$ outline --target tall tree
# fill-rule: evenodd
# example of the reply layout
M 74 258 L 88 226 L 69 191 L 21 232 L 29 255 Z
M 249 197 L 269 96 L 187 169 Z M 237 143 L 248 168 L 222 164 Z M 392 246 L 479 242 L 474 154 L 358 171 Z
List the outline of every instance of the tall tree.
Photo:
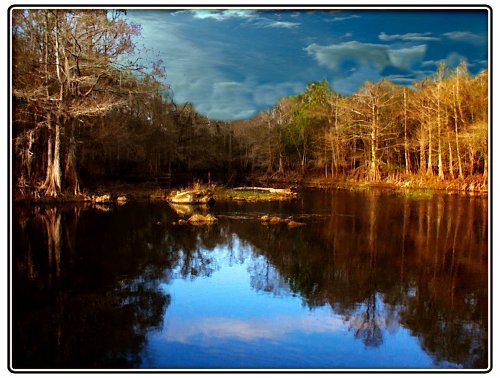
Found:
M 17 102 L 22 103 L 34 116 L 36 120 L 30 129 L 46 128 L 45 136 L 40 142 L 45 145 L 46 153 L 45 178 L 38 188 L 47 196 L 58 196 L 63 189 L 62 150 L 62 136 L 69 136 L 66 158 L 65 172 L 72 177 L 74 192 L 78 192 L 79 188 L 76 175 L 75 128 L 92 118 L 101 116 L 116 108 L 130 106 L 134 92 L 141 92 L 141 68 L 137 63 L 126 59 L 126 55 L 132 53 L 134 49 L 132 38 L 140 33 L 138 25 L 127 24 L 123 16 L 123 12 L 110 10 L 27 9 L 14 9 L 13 14 L 13 63 L 14 69 L 12 82 L 13 92 Z
M 378 83 L 366 82 L 364 86 L 353 95 L 354 99 L 354 106 L 352 110 L 358 118 L 356 118 L 361 130 L 363 138 L 367 143 L 369 147 L 369 152 L 367 178 L 370 180 L 380 180 L 380 160 L 381 148 L 388 137 L 389 123 L 385 121 L 385 113 L 394 101 L 394 95 L 391 84 L 388 81 L 384 80 Z

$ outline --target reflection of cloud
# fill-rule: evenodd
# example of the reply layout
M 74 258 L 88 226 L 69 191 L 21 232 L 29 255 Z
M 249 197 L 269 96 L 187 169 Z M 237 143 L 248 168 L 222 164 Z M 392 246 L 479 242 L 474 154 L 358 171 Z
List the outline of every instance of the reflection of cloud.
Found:
M 441 39 L 438 37 L 434 37 L 431 32 L 419 33 L 413 33 L 399 34 L 389 35 L 382 31 L 379 35 L 379 39 L 383 41 L 403 40 L 412 41 L 437 41 Z
M 340 68 L 344 62 L 353 62 L 358 65 L 374 67 L 380 71 L 385 67 L 392 66 L 401 69 L 408 69 L 416 62 L 421 60 L 425 54 L 426 50 L 426 45 L 421 45 L 400 49 L 394 49 L 389 46 L 380 44 L 363 43 L 354 41 L 339 44 L 335 44 L 327 46 L 321 46 L 313 43 L 304 49 L 307 53 L 315 57 L 319 64 L 335 70 Z
M 347 328 L 345 324 L 340 317 L 334 317 L 330 315 L 319 318 L 311 316 L 292 317 L 282 316 L 272 318 L 255 318 L 243 320 L 242 319 L 224 318 L 180 319 L 174 319 L 170 318 L 170 324 L 164 336 L 169 341 L 173 341 L 185 343 L 189 343 L 192 338 L 203 336 L 207 338 L 226 339 L 230 338 L 244 340 L 246 341 L 259 339 L 276 340 L 280 339 L 292 332 L 301 332 L 309 334 L 313 333 L 336 332 Z

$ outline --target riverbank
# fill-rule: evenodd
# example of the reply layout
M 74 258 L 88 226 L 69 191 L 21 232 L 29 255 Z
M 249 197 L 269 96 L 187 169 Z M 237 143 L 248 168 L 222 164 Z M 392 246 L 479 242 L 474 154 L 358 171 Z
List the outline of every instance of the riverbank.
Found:
M 488 196 L 488 182 L 484 177 L 479 175 L 465 179 L 442 180 L 415 175 L 406 175 L 396 179 L 389 178 L 377 181 L 360 180 L 347 176 L 342 176 L 334 179 L 330 178 L 309 176 L 300 178 L 296 177 L 277 178 L 259 177 L 254 178 L 255 182 L 265 185 L 286 186 L 294 185 L 306 188 L 331 189 L 337 190 L 360 191 L 375 189 L 393 191 L 410 194 L 420 192 L 439 193 L 474 196 Z
M 215 200 L 254 201 L 276 201 L 291 200 L 296 197 L 296 192 L 289 188 L 310 188 L 355 191 L 382 190 L 392 191 L 411 196 L 423 194 L 430 195 L 437 193 L 485 197 L 489 194 L 487 181 L 481 175 L 466 179 L 442 180 L 428 178 L 414 175 L 415 176 L 405 176 L 398 179 L 388 179 L 377 181 L 364 181 L 345 176 L 334 179 L 321 177 L 296 177 L 292 176 L 283 178 L 253 177 L 250 181 L 257 185 L 269 188 L 279 188 L 278 191 L 248 189 L 244 187 L 230 188 L 218 185 L 210 185 Z M 64 194 L 58 197 L 37 197 L 17 194 L 13 196 L 15 202 L 26 202 L 41 203 L 64 202 L 122 203 L 131 200 L 167 200 L 171 193 L 179 188 L 165 187 L 153 182 L 139 183 L 113 182 L 106 182 L 91 186 L 78 195 Z

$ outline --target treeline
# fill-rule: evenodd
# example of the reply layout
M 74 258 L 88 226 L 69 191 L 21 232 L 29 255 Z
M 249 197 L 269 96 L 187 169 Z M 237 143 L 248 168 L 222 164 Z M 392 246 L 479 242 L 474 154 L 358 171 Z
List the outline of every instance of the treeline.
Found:
M 434 77 L 415 83 L 412 88 L 397 86 L 385 80 L 377 83 L 367 83 L 351 97 L 340 96 L 325 81 L 311 83 L 304 92 L 296 96 L 283 98 L 273 107 L 248 120 L 228 122 L 211 120 L 197 112 L 191 104 L 176 104 L 171 97 L 161 62 L 145 63 L 133 57 L 140 55 L 133 41 L 140 32 L 140 26 L 127 23 L 124 12 L 107 10 L 17 9 L 12 12 L 12 136 L 14 194 L 22 197 L 59 196 L 65 193 L 78 194 L 91 183 L 109 180 L 142 180 L 167 178 L 181 175 L 187 179 L 211 177 L 225 183 L 251 176 L 280 177 L 286 179 L 308 175 L 332 178 L 342 176 L 375 181 L 416 175 L 444 180 L 474 178 L 486 185 L 488 166 L 488 79 L 486 71 L 474 77 L 468 74 L 465 62 L 452 71 L 441 65 Z
M 241 164 L 262 170 L 270 174 L 286 174 L 290 171 L 335 177 L 339 175 L 349 175 L 362 180 L 401 179 L 410 175 L 434 177 L 440 180 L 466 179 L 472 176 L 481 176 L 480 181 L 486 182 L 488 169 L 488 78 L 486 70 L 475 76 L 468 75 L 466 63 L 462 62 L 458 67 L 452 70 L 441 64 L 434 76 L 415 83 L 412 88 L 394 85 L 386 79 L 375 83 L 367 82 L 352 96 L 341 96 L 330 87 L 327 81 L 310 83 L 304 92 L 296 96 L 281 99 L 274 107 L 251 120 L 239 122 L 235 127 L 235 134 L 242 147 Z

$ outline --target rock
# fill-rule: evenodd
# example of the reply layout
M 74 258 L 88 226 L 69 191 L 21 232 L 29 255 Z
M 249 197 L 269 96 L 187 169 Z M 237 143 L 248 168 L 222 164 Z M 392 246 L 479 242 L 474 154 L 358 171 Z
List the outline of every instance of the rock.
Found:
M 270 221 L 270 217 L 267 215 L 265 215 L 261 217 L 260 220 L 262 222 L 266 223 Z
M 269 221 L 269 223 L 273 224 L 277 224 L 281 222 L 282 221 L 281 218 L 274 216 L 275 217 L 271 217 Z
M 92 202 L 97 203 L 107 203 L 111 202 L 111 198 L 109 194 L 105 194 L 100 196 L 98 195 L 94 195 L 90 198 L 92 198 Z
M 218 219 L 214 216 L 210 214 L 205 215 L 197 214 L 193 214 L 188 220 L 187 222 L 194 225 L 209 224 L 213 224 L 218 222 Z
M 121 195 L 116 198 L 116 202 L 119 204 L 123 204 L 127 201 L 127 197 L 125 195 Z
M 291 220 L 287 222 L 288 227 L 293 228 L 303 226 L 307 225 L 306 224 L 302 222 L 298 222 L 293 220 Z
M 278 224 L 284 221 L 279 217 L 275 216 L 272 217 L 268 215 L 263 215 L 265 216 L 260 217 L 260 221 L 264 223 L 277 224 Z
M 187 223 L 189 222 L 184 219 L 180 219 L 177 221 L 172 222 L 172 225 L 177 225 L 181 226 L 189 224 Z

